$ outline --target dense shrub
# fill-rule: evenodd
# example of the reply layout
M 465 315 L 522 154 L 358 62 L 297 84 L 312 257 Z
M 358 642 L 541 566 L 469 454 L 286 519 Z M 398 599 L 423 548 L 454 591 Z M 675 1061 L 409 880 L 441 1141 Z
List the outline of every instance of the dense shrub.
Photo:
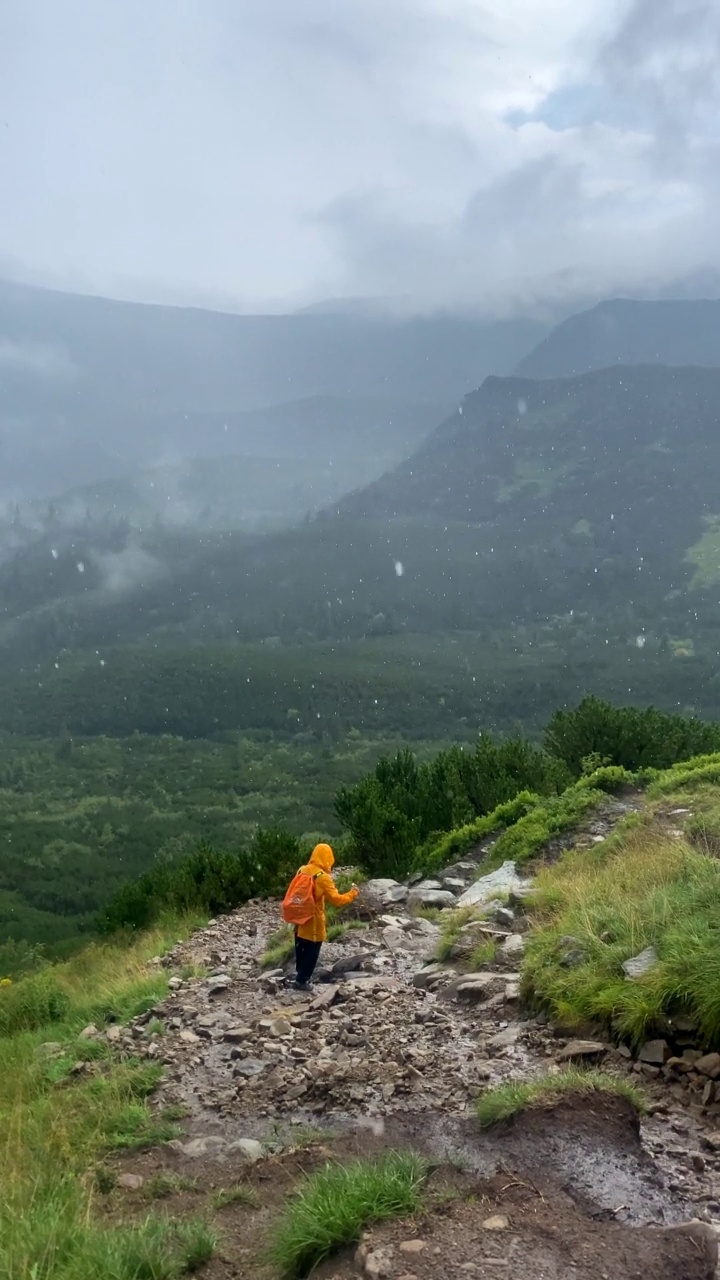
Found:
M 720 785 L 720 753 L 713 753 L 679 762 L 672 768 L 652 780 L 649 789 L 649 795 L 654 798 L 680 790 L 696 791 Z
M 720 724 L 706 723 L 694 718 L 665 713 L 653 708 L 614 707 L 609 703 L 594 697 L 587 697 L 573 710 L 556 712 L 548 724 L 545 737 L 546 750 L 553 756 L 563 761 L 576 777 L 581 775 L 586 758 L 593 756 L 595 763 L 610 763 L 634 771 L 647 768 L 665 769 L 692 756 L 720 749 Z
M 352 788 L 340 788 L 335 803 L 336 814 L 352 837 L 353 855 L 370 874 L 402 876 L 413 867 L 417 849 L 433 835 L 468 825 L 526 789 L 544 795 L 560 792 L 570 779 L 565 766 L 520 738 L 496 744 L 484 735 L 473 749 L 465 750 L 457 747 L 441 752 L 428 764 L 420 764 L 410 749 L 401 750 L 393 759 L 381 758 L 375 770 Z
M 142 929 L 168 912 L 204 912 L 212 915 L 233 909 L 254 897 L 281 895 L 302 860 L 300 840 L 284 831 L 260 830 L 248 849 L 235 853 L 215 850 L 203 842 L 190 856 L 174 862 L 160 863 L 137 879 L 122 886 L 105 907 L 99 922 L 100 931 L 107 933 L 123 928 Z
M 57 981 L 52 969 L 48 967 L 17 982 L 0 988 L 0 1035 L 10 1035 L 19 1031 L 30 1031 L 63 1019 L 69 1006 L 69 997 Z

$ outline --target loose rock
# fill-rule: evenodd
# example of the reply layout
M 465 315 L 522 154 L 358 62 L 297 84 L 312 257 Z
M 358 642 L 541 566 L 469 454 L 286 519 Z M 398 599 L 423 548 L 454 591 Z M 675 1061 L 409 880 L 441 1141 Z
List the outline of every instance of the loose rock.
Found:
M 720 1077 L 720 1054 L 716 1053 L 709 1053 L 698 1058 L 694 1065 L 696 1070 L 702 1075 L 714 1080 Z
M 225 1151 L 228 1145 L 226 1139 L 218 1135 L 209 1135 L 204 1137 L 199 1137 L 183 1142 L 179 1140 L 172 1141 L 169 1145 L 187 1157 L 194 1158 L 213 1157 Z
M 515 862 L 508 861 L 495 871 L 476 880 L 462 895 L 458 901 L 458 905 L 462 907 L 478 905 L 490 901 L 497 896 L 518 889 L 522 890 L 527 888 L 530 882 L 522 879 L 517 873 Z
M 670 1056 L 670 1050 L 666 1041 L 661 1039 L 645 1042 L 638 1053 L 638 1061 L 653 1065 L 663 1066 Z
M 601 1042 L 586 1040 L 571 1040 L 556 1055 L 558 1061 L 563 1062 L 581 1059 L 598 1059 L 605 1055 L 608 1049 L 607 1045 Z
M 525 941 L 522 935 L 518 934 L 512 934 L 499 945 L 497 952 L 499 959 L 508 961 L 517 962 L 524 952 L 525 948 Z
M 141 1175 L 128 1172 L 120 1175 L 117 1180 L 117 1186 L 122 1189 L 133 1191 L 141 1189 L 144 1183 L 144 1179 Z
M 265 1153 L 261 1143 L 252 1139 L 244 1138 L 233 1142 L 228 1146 L 228 1154 L 236 1153 L 240 1154 L 248 1163 L 255 1163 L 261 1159 Z
M 426 1249 L 427 1245 L 426 1241 L 422 1239 L 412 1239 L 402 1242 L 399 1246 L 400 1252 L 411 1255 L 418 1254 Z
M 636 980 L 642 977 L 652 969 L 658 962 L 658 956 L 654 947 L 650 946 L 637 955 L 623 962 L 622 967 L 627 980 Z

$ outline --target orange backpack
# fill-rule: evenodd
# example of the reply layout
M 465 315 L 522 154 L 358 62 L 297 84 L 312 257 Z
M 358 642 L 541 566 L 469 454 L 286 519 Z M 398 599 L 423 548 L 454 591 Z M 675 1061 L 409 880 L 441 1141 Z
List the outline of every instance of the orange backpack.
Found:
M 286 922 L 297 926 L 307 924 L 312 918 L 315 912 L 314 881 L 321 872 L 314 876 L 300 870 L 295 876 L 289 886 L 282 904 L 281 910 L 283 918 Z

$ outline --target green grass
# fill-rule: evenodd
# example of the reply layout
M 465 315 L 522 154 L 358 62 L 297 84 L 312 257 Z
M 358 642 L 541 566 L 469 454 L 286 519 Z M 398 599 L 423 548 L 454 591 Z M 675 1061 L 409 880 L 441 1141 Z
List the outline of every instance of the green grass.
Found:
M 266 948 L 260 960 L 261 967 L 265 969 L 283 968 L 293 955 L 294 951 L 294 931 L 291 925 L 284 925 L 269 936 Z
M 704 531 L 697 543 L 690 547 L 685 557 L 687 561 L 695 565 L 695 570 L 690 584 L 692 588 L 702 587 L 716 582 L 720 574 L 720 518 L 715 515 L 703 516 Z
M 642 1094 L 632 1083 L 622 1078 L 616 1078 L 597 1071 L 577 1069 L 569 1069 L 556 1075 L 550 1075 L 526 1082 L 507 1082 L 482 1094 L 476 1101 L 476 1114 L 481 1127 L 487 1128 L 507 1120 L 529 1106 L 545 1104 L 549 1106 L 568 1093 L 582 1093 L 603 1092 L 623 1096 L 641 1113 L 644 1109 Z
M 370 1223 L 411 1214 L 420 1209 L 422 1188 L 427 1175 L 427 1165 L 416 1154 L 393 1151 L 375 1160 L 359 1161 L 346 1166 L 329 1164 L 319 1172 L 310 1176 L 289 1204 L 274 1230 L 274 1240 L 268 1256 L 287 1280 L 302 1280 L 315 1267 L 338 1249 L 357 1242 L 364 1228 Z
M 441 930 L 435 951 L 435 959 L 440 962 L 448 960 L 464 926 L 473 920 L 479 918 L 478 912 L 475 907 L 458 908 L 451 913 L 441 916 Z
M 159 1116 L 149 1111 L 143 1103 L 129 1102 L 122 1108 L 117 1113 L 105 1127 L 105 1145 L 108 1150 L 145 1150 L 178 1137 L 180 1133 L 178 1125 L 172 1120 L 163 1115 Z
M 284 1142 L 283 1146 L 289 1146 L 290 1150 L 295 1151 L 306 1150 L 311 1147 L 332 1140 L 335 1135 L 333 1129 L 310 1125 L 300 1125 L 293 1128 L 290 1144 Z
M 215 1192 L 212 1198 L 212 1203 L 215 1210 L 220 1210 L 232 1204 L 238 1204 L 250 1208 L 256 1207 L 258 1203 L 258 1197 L 256 1191 L 249 1185 L 241 1182 L 226 1188 L 222 1188 Z
M 441 963 L 450 959 L 453 949 L 460 938 L 464 925 L 481 918 L 476 907 L 459 908 L 443 920 L 439 939 L 435 951 L 435 960 Z M 490 938 L 486 941 L 480 942 L 466 955 L 459 958 L 459 964 L 471 971 L 475 971 L 494 961 L 498 944 Z
M 487 942 L 479 944 L 470 954 L 468 958 L 468 968 L 473 972 L 477 971 L 494 962 L 497 950 L 497 943 L 489 939 Z
M 335 923 L 327 926 L 327 941 L 331 942 L 341 940 L 345 935 L 347 931 L 346 925 L 339 923 Z
M 91 1020 L 100 1026 L 108 1015 L 122 1020 L 158 1001 L 167 990 L 167 972 L 148 963 L 168 938 L 187 936 L 193 922 L 180 922 L 137 939 L 133 945 L 92 946 L 74 959 L 0 989 L 4 1034 L 0 1036 L 0 1162 L 3 1172 L 0 1194 L 0 1275 L 19 1280 L 141 1280 L 172 1280 L 203 1264 L 214 1246 L 212 1234 L 204 1223 L 175 1224 L 160 1218 L 130 1225 L 101 1223 L 93 1213 L 94 1200 L 113 1189 L 115 1172 L 103 1162 L 108 1152 L 124 1148 L 137 1149 L 176 1135 L 173 1115 L 152 1110 L 148 1102 L 160 1076 L 160 1067 L 143 1061 L 115 1059 L 111 1047 L 78 1040 L 79 1031 Z M 82 1048 L 93 1065 L 93 1072 L 75 1077 L 66 1074 Z M 47 1056 L 39 1047 L 50 1041 L 61 1046 L 57 1055 Z
M 716 788 L 720 782 L 720 753 L 712 753 L 695 757 L 677 764 L 671 768 L 655 775 L 648 786 L 648 795 L 651 800 L 670 796 L 677 791 L 678 803 L 682 804 L 688 797 L 682 793 L 689 791 L 705 790 L 709 787 Z
M 663 1031 L 668 1017 L 679 1013 L 692 1018 L 705 1045 L 720 1045 L 720 926 L 717 907 L 720 900 L 720 863 L 650 825 L 634 825 L 593 850 L 568 852 L 558 864 L 539 872 L 530 906 L 536 921 L 523 964 L 524 992 L 544 1004 L 565 1026 L 579 1027 L 590 1022 L 602 1022 L 615 1036 L 637 1043 L 655 1031 Z M 658 962 L 640 981 L 626 981 L 621 963 L 651 945 L 657 950 Z M 562 965 L 568 936 L 583 960 L 572 968 Z
M 534 857 L 555 836 L 577 828 L 589 812 L 601 804 L 605 793 L 614 791 L 635 781 L 634 775 L 619 767 L 607 766 L 580 780 L 559 795 L 546 798 L 504 831 L 498 839 L 489 857 L 479 870 L 481 875 L 491 868 L 509 860 L 521 865 Z
M 618 766 L 603 766 L 558 794 L 545 797 L 524 790 L 511 800 L 498 806 L 492 812 L 425 844 L 417 851 L 414 868 L 428 875 L 432 875 L 491 835 L 497 835 L 496 842 L 479 869 L 479 876 L 508 859 L 520 864 L 534 857 L 552 837 L 579 825 L 586 814 L 602 802 L 603 793 L 612 792 L 639 781 L 634 775 Z M 718 756 L 718 775 L 720 779 L 720 756 Z
M 140 1223 L 110 1227 L 101 1226 L 88 1218 L 72 1188 L 58 1186 L 51 1201 L 45 1197 L 28 1206 L 23 1214 L 4 1224 L 0 1240 L 0 1275 L 17 1280 L 104 1280 L 173 1280 L 198 1271 L 210 1258 L 216 1246 L 216 1233 L 205 1223 L 196 1219 L 173 1223 L 165 1220 L 150 1218 Z
M 153 1200 L 166 1198 L 174 1194 L 185 1192 L 192 1192 L 198 1190 L 198 1179 L 161 1171 L 145 1180 L 142 1190 L 144 1198 Z

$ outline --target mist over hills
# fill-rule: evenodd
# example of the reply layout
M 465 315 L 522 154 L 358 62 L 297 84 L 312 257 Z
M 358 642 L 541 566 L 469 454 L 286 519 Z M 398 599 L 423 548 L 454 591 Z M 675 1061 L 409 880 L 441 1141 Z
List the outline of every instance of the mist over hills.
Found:
M 385 404 L 382 428 L 391 430 L 398 417 L 416 414 L 418 406 L 431 406 L 434 421 L 490 372 L 508 372 L 544 332 L 542 325 L 524 320 L 495 322 L 444 316 L 404 321 L 370 315 L 309 314 L 248 316 L 82 297 L 0 281 L 0 498 L 41 496 L 179 456 L 246 452 L 258 456 L 298 456 L 309 450 L 305 417 L 324 418 L 327 399 L 342 403 L 336 428 L 343 439 L 336 451 L 354 452 L 343 435 L 367 414 L 369 402 Z M 422 436 L 430 421 L 420 413 L 411 444 Z M 281 405 L 273 416 L 249 413 Z
M 610 366 L 647 364 L 720 366 L 720 300 L 668 300 L 650 301 L 615 299 L 602 302 L 591 309 L 572 315 L 557 326 L 518 364 L 517 374 L 531 378 L 550 378 L 570 376 Z
M 606 693 L 628 661 L 646 682 L 638 695 L 707 707 L 720 705 L 717 629 L 720 624 L 720 367 L 618 364 L 569 377 L 489 376 L 449 412 L 423 396 L 450 368 L 449 328 L 445 362 L 411 383 L 406 366 L 406 398 L 320 394 L 254 409 L 157 411 L 142 441 L 175 422 L 176 453 L 162 462 L 74 484 L 54 498 L 6 503 L 0 518 L 0 655 L 8 706 L 21 708 L 7 726 L 31 723 L 33 733 L 57 728 L 52 691 L 63 687 L 62 724 L 193 731 L 235 722 L 221 706 L 223 689 L 234 690 L 245 707 L 248 653 L 261 654 L 265 695 L 252 694 L 260 724 L 280 670 L 313 725 L 310 694 L 341 663 L 330 701 L 338 718 L 367 656 L 374 655 L 363 689 L 365 715 L 374 715 L 373 681 L 387 691 L 411 673 L 413 690 L 432 657 L 432 688 L 442 688 L 450 646 L 463 640 L 445 710 L 476 706 L 478 662 L 506 718 L 538 690 L 537 715 L 567 689 L 600 688 L 598 672 L 607 671 Z M 713 356 L 715 303 L 608 304 L 562 325 L 532 358 L 597 330 L 598 316 L 620 316 L 628 335 L 620 355 L 647 347 L 682 319 L 694 357 Z M 373 320 L 383 332 L 408 341 L 409 330 Z M 191 671 L 195 692 L 166 696 L 168 684 L 182 688 Z M 276 726 L 286 723 L 288 708 L 275 708 Z M 213 702 L 203 681 L 215 670 Z M 584 360 L 601 350 L 586 343 Z M 22 717 L 41 699 L 30 723 Z M 192 456 L 199 439 L 205 456 Z
M 94 526 L 103 529 L 122 520 L 140 531 L 158 525 L 192 527 L 199 532 L 211 529 L 269 529 L 287 526 L 339 499 L 344 493 L 375 478 L 404 458 L 445 414 L 440 406 L 315 396 L 295 403 L 224 415 L 184 415 L 178 426 L 173 455 L 154 465 L 140 467 L 124 475 L 99 478 L 52 494 L 49 498 L 0 502 L 0 561 L 44 535 L 85 534 Z M 201 440 L 205 456 L 195 457 L 192 450 Z
M 156 530 L 146 536 L 110 527 L 101 542 L 92 527 L 63 542 L 48 536 L 1 568 L 0 585 L 4 606 L 0 640 L 6 654 L 48 656 L 58 648 L 144 642 L 155 636 L 196 642 L 224 637 L 252 641 L 272 636 L 286 643 L 407 631 L 433 632 L 535 624 L 562 616 L 584 617 L 589 627 L 681 634 L 714 616 L 720 564 L 720 369 L 645 367 L 601 370 L 574 379 L 542 380 L 488 378 L 406 461 L 296 529 L 263 537 Z M 136 558 L 140 569 L 135 575 L 118 572 Z

